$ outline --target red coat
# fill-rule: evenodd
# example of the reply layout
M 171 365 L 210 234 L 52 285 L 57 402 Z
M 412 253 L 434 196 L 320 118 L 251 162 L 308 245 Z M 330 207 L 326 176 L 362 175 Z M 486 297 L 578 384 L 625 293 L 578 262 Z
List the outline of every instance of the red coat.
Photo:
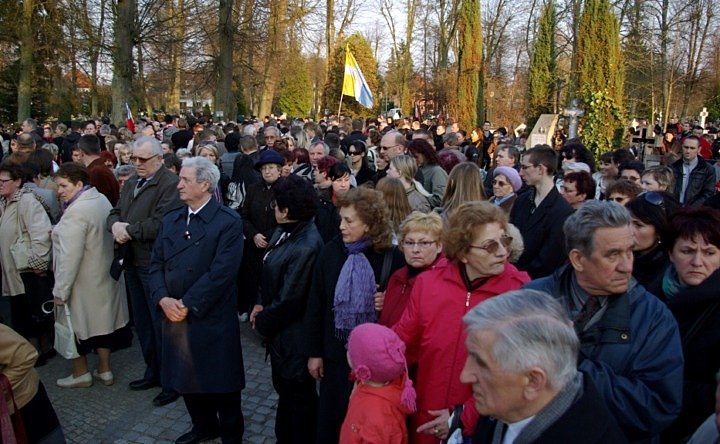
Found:
M 412 443 L 437 444 L 438 439 L 423 433 L 414 433 L 417 427 L 433 419 L 427 410 L 453 409 L 455 405 L 468 403 L 463 420 L 467 434 L 472 434 L 477 419 L 471 387 L 461 383 L 459 378 L 467 356 L 465 344 L 466 334 L 462 319 L 465 314 L 480 302 L 508 291 L 519 289 L 530 280 L 527 273 L 519 271 L 508 262 L 502 274 L 492 277 L 479 288 L 472 292 L 468 292 L 460 274 L 457 262 L 451 262 L 447 267 L 422 273 L 418 276 L 401 320 L 392 328 L 407 345 L 408 366 L 416 356 L 417 372 L 415 384 L 417 395 L 417 412 L 412 419 Z
M 412 289 L 418 274 L 410 274 L 410 266 L 406 266 L 393 273 L 388 282 L 385 293 L 384 306 L 379 319 L 378 323 L 387 327 L 391 327 L 399 321 L 406 307 Z M 433 269 L 444 268 L 448 262 L 442 252 L 431 265 L 420 273 Z
M 350 398 L 347 414 L 341 428 L 339 442 L 343 444 L 408 444 L 408 433 L 406 423 L 406 418 L 409 412 L 401 405 L 400 398 L 403 386 L 403 379 L 402 377 L 385 386 L 379 387 L 373 387 L 358 382 Z

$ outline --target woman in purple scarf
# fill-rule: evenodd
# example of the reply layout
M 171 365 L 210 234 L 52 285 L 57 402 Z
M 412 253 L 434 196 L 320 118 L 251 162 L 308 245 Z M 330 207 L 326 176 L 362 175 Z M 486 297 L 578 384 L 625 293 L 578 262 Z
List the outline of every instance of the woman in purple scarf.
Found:
M 346 344 L 349 333 L 357 325 L 368 322 L 377 322 L 378 316 L 375 305 L 375 294 L 382 290 L 392 272 L 404 265 L 403 255 L 392 247 L 392 229 L 387 208 L 380 192 L 363 187 L 350 190 L 336 201 L 340 216 L 340 236 L 327 243 L 317 259 L 304 322 L 306 337 L 305 352 L 308 357 L 308 371 L 320 384 L 318 423 L 318 443 L 338 443 L 339 430 L 345 415 L 352 386 L 348 378 L 350 371 L 346 358 Z

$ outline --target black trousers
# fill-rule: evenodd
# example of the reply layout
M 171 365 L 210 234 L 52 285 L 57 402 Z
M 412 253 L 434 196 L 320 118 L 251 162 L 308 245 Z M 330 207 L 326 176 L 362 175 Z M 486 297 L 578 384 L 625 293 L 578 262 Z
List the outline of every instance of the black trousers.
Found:
M 348 407 L 350 395 L 354 384 L 348 380 L 350 369 L 347 361 L 335 361 L 328 359 L 324 359 L 324 376 L 320 385 L 319 403 L 318 412 L 318 433 L 317 442 L 320 444 L 336 444 L 339 439 L 340 429 L 346 415 Z
M 315 443 L 316 439 L 317 414 L 318 410 L 318 399 L 315 380 L 307 374 L 301 379 L 288 379 L 281 377 L 274 364 L 272 370 L 272 384 L 278 395 L 278 406 L 276 414 L 275 429 L 276 438 L 278 444 L 294 443 L 303 444 Z
M 196 394 L 185 394 L 183 397 L 195 431 L 201 434 L 219 432 L 223 444 L 241 444 L 244 432 L 244 419 L 241 407 L 241 391 L 228 393 Z

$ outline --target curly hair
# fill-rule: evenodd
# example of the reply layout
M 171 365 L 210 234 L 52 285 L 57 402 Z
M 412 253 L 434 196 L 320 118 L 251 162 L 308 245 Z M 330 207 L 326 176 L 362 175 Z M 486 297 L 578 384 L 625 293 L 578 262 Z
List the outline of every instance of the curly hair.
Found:
M 346 193 L 338 197 L 336 204 L 338 209 L 349 207 L 353 207 L 361 221 L 368 226 L 368 237 L 371 239 L 373 247 L 376 251 L 384 251 L 391 248 L 393 232 L 389 212 L 382 193 L 379 191 L 365 187 L 352 188 Z
M 451 260 L 460 260 L 467 254 L 479 231 L 486 225 L 496 223 L 500 225 L 507 232 L 508 217 L 504 210 L 497 206 L 485 201 L 474 201 L 464 203 L 457 208 L 449 218 L 449 222 L 445 237 L 444 248 L 446 256 Z

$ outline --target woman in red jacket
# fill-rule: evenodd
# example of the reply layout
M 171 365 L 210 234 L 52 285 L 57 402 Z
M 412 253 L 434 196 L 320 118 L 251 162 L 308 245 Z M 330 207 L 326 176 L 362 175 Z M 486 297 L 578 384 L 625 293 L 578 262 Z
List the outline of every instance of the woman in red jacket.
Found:
M 442 218 L 435 212 L 427 214 L 414 211 L 400 224 L 399 237 L 399 245 L 408 265 L 393 273 L 388 282 L 384 296 L 384 305 L 380 316 L 379 323 L 386 326 L 391 327 L 398 322 L 405 308 L 416 279 L 421 272 L 446 266 L 447 260 L 442 253 L 442 237 L 444 226 Z
M 413 418 L 412 443 L 436 443 L 449 435 L 448 420 L 453 411 L 462 422 L 464 434 L 471 435 L 478 416 L 474 406 L 471 387 L 460 382 L 459 376 L 467 356 L 464 344 L 466 335 L 461 318 L 476 305 L 487 299 L 521 287 L 530 277 L 507 262 L 512 238 L 506 234 L 507 216 L 503 210 L 487 202 L 469 202 L 459 206 L 450 219 L 444 245 L 445 252 L 450 262 L 446 267 L 428 271 L 418 276 L 401 319 L 393 328 L 407 346 L 408 365 L 417 364 L 416 388 L 418 409 Z

